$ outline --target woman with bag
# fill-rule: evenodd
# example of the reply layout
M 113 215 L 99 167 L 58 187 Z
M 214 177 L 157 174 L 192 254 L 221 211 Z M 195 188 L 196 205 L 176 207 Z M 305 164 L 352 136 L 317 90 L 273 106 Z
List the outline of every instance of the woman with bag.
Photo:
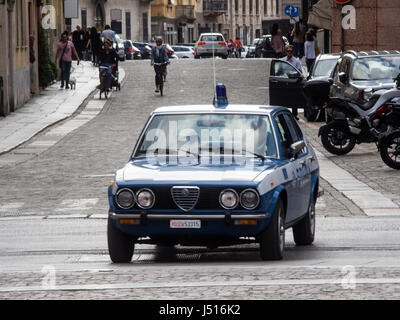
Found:
M 57 60 L 60 54 L 59 66 L 61 70 L 61 84 L 60 88 L 64 88 L 64 81 L 65 83 L 65 88 L 69 90 L 69 83 L 70 73 L 72 61 L 72 51 L 77 59 L 79 65 L 80 60 L 77 52 L 72 42 L 68 40 L 68 32 L 66 31 L 61 35 L 61 40 L 58 44 L 56 56 L 55 60 L 57 65 Z

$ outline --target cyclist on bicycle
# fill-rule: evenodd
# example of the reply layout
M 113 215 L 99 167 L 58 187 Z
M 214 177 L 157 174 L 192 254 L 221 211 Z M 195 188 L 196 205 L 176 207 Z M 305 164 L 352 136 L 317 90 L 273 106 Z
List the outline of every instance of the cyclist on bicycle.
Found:
M 104 43 L 104 48 L 100 53 L 99 58 L 99 62 L 100 68 L 103 67 L 107 67 L 107 81 L 106 85 L 104 89 L 106 90 L 110 89 L 111 85 L 111 76 L 112 68 L 117 68 L 118 61 L 118 57 L 115 51 L 112 47 L 112 43 L 107 38 Z
M 159 65 L 155 65 L 154 63 L 169 63 L 169 59 L 166 50 L 166 48 L 163 44 L 162 46 L 163 40 L 160 36 L 156 40 L 156 46 L 152 48 L 151 59 L 151 63 L 152 67 L 154 65 L 154 69 L 156 73 L 155 80 L 156 88 L 155 92 L 158 93 L 159 91 L 159 86 L 157 82 L 157 72 L 160 72 L 163 76 L 166 71 L 166 64 Z

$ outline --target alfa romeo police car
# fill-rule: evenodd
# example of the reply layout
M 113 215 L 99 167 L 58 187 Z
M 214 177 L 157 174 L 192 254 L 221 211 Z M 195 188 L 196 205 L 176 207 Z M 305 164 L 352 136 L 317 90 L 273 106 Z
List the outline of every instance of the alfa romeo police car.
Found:
M 228 105 L 224 87 L 220 88 L 215 104 L 167 107 L 161 107 L 152 112 L 139 137 L 128 163 L 117 171 L 108 191 L 109 207 L 108 230 L 108 246 L 112 262 L 130 262 L 133 256 L 135 243 L 147 243 L 165 245 L 192 245 L 212 248 L 252 241 L 260 243 L 260 255 L 262 260 L 278 260 L 283 258 L 286 228 L 293 228 L 294 239 L 297 245 L 308 245 L 313 242 L 315 231 L 315 205 L 319 192 L 319 167 L 317 158 L 290 112 L 284 107 L 256 105 Z

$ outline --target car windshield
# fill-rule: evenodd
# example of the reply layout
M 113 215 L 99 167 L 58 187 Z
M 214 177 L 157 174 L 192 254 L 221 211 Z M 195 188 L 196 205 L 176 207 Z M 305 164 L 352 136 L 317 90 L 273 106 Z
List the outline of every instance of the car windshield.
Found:
M 373 57 L 361 58 L 357 59 L 354 63 L 352 74 L 352 79 L 361 81 L 376 80 L 394 80 L 400 72 L 400 55 L 398 56 L 389 56 Z
M 201 41 L 224 41 L 222 36 L 220 35 L 205 35 L 201 37 Z
M 277 158 L 277 153 L 274 136 L 271 127 L 269 116 L 264 115 L 242 114 L 176 114 L 172 115 L 156 115 L 148 126 L 136 150 L 135 158 L 139 157 L 152 158 L 162 156 L 192 156 L 196 157 L 205 156 L 220 156 L 224 155 L 237 156 L 255 157 L 263 159 L 268 157 Z
M 313 74 L 314 77 L 323 76 L 329 76 L 331 73 L 337 62 L 337 59 L 328 59 L 324 60 L 319 60 L 314 69 Z

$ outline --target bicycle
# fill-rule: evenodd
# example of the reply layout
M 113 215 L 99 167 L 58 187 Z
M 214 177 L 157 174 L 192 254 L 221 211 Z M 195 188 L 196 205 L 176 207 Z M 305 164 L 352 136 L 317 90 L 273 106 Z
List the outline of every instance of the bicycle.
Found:
M 166 62 L 158 63 L 154 62 L 154 66 L 156 74 L 156 84 L 158 87 L 160 91 L 160 95 L 163 96 L 163 90 L 164 78 L 163 73 L 164 75 L 165 68 L 168 63 L 167 60 Z

